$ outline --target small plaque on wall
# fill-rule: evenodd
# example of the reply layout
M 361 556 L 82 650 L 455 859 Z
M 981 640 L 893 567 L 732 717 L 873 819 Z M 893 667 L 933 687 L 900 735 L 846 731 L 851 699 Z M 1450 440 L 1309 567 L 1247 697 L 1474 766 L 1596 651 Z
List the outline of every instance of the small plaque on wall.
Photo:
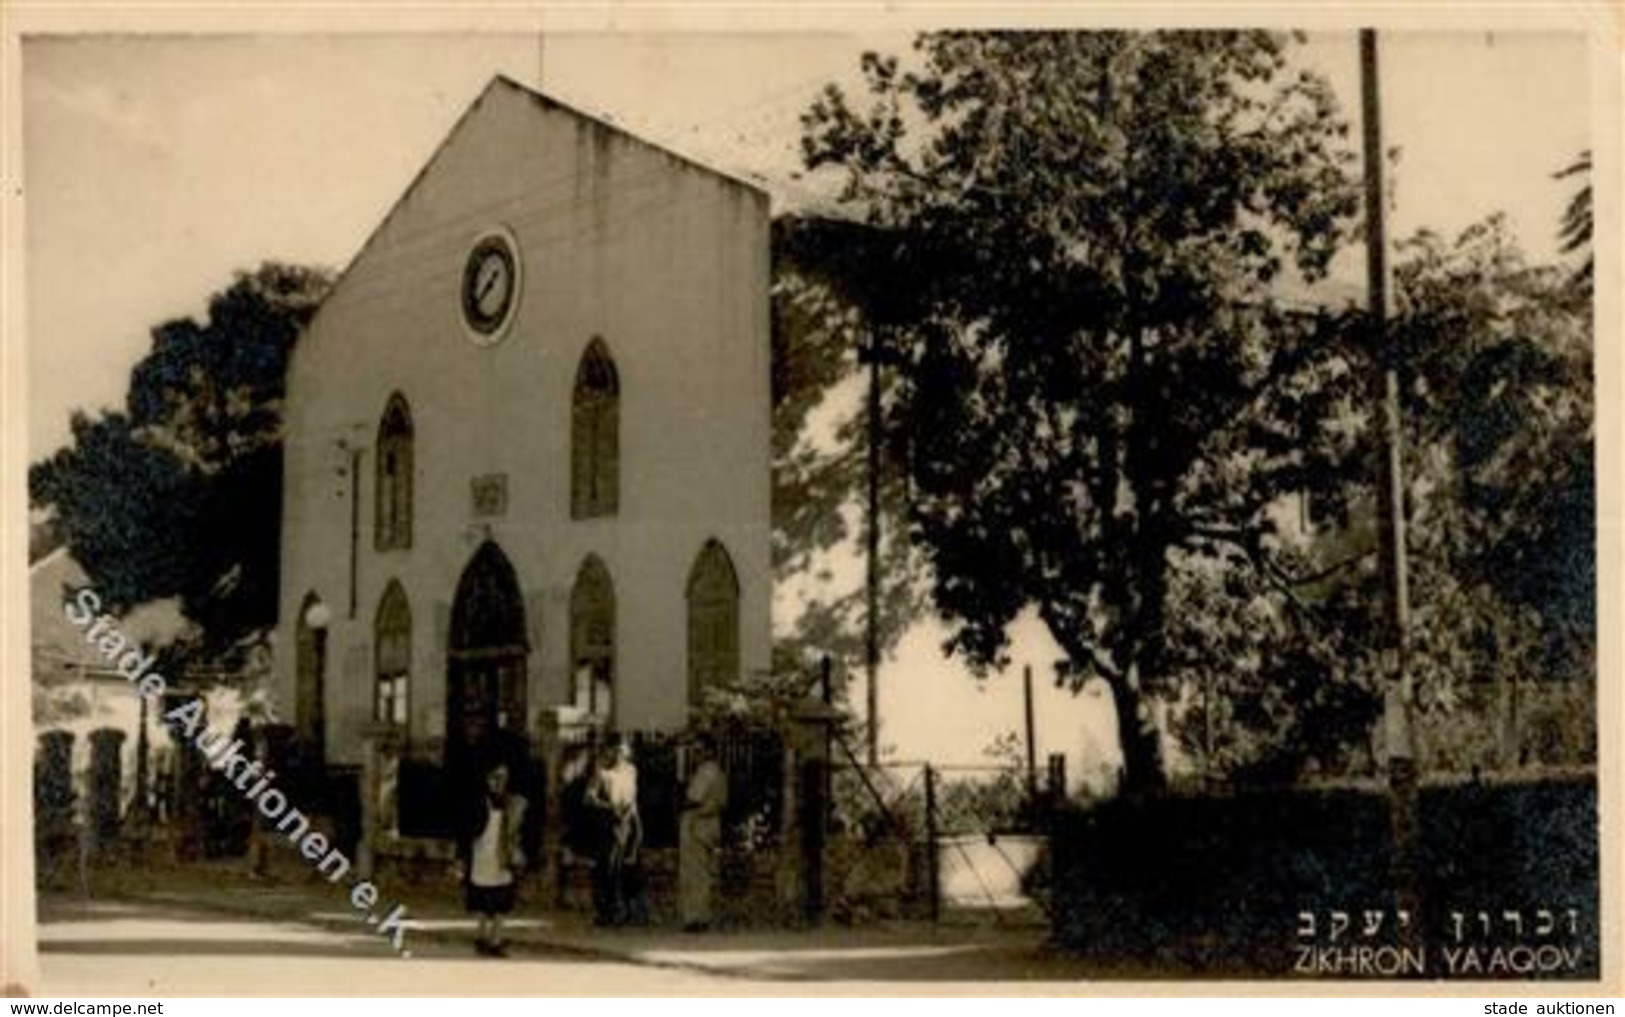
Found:
M 471 485 L 473 512 L 476 517 L 499 517 L 505 515 L 507 507 L 507 475 L 503 473 L 478 476 L 472 479 Z

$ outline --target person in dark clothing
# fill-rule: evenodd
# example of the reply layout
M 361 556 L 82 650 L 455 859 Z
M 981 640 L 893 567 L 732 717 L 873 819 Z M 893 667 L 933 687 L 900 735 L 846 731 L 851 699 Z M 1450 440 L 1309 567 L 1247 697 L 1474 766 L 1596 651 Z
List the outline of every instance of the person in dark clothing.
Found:
M 517 878 L 526 863 L 520 840 L 527 803 L 523 796 L 509 792 L 509 769 L 505 763 L 495 762 L 485 770 L 484 793 L 472 800 L 461 825 L 458 840 L 467 910 L 480 916 L 475 951 L 486 956 L 504 956 L 507 944 L 501 937 L 501 917 L 513 911 Z

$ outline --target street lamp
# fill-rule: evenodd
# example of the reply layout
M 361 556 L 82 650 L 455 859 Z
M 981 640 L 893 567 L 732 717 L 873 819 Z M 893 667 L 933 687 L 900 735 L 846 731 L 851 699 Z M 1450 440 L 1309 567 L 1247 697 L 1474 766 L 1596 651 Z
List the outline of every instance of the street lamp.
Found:
M 313 679 L 307 714 L 308 724 L 301 717 L 299 734 L 308 740 L 304 750 L 307 774 L 316 772 L 325 762 L 325 680 L 328 630 L 333 620 L 332 611 L 324 601 L 317 599 L 305 609 L 303 621 L 311 633 Z
M 305 623 L 314 632 L 324 632 L 330 626 L 332 619 L 332 612 L 325 602 L 317 600 L 306 609 L 304 617 Z

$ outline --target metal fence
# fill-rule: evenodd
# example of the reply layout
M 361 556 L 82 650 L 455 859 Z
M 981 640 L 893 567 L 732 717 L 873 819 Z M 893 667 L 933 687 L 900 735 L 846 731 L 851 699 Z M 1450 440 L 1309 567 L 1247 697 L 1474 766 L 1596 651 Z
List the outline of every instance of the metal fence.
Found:
M 998 923 L 1017 920 L 1012 915 L 1040 913 L 1048 907 L 1046 830 L 1065 766 L 1057 760 L 1043 779 L 1019 765 L 954 766 L 919 762 L 891 762 L 867 767 L 842 744 L 831 772 L 830 841 L 827 898 L 834 918 L 859 922 L 870 918 L 907 917 L 937 920 L 978 912 Z
M 767 847 L 777 844 L 783 825 L 784 751 L 781 739 L 771 730 L 742 726 L 715 732 L 719 763 L 728 779 L 728 803 L 723 816 L 724 835 L 729 846 Z M 688 748 L 681 734 L 664 731 L 630 731 L 618 733 L 631 747 L 633 765 L 638 769 L 638 802 L 645 846 L 654 849 L 676 848 L 687 773 Z M 606 736 L 594 729 L 586 729 L 566 745 L 563 755 L 564 816 L 560 817 L 566 828 L 572 823 L 570 812 L 592 772 L 592 764 Z

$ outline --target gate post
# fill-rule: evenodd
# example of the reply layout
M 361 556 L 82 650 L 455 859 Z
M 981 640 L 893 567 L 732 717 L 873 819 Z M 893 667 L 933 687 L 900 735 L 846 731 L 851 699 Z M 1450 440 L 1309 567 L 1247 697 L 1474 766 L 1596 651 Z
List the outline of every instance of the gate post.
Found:
M 71 731 L 52 730 L 41 733 L 38 737 L 39 748 L 35 763 L 35 780 L 34 789 L 37 826 L 51 830 L 71 827 L 76 799 L 72 766 L 74 735 Z
M 798 801 L 801 812 L 801 847 L 803 862 L 803 919 L 813 927 L 822 924 L 825 915 L 826 895 L 824 863 L 828 803 L 824 793 L 826 760 L 809 758 L 800 762 L 800 786 L 798 790 Z
M 89 790 L 90 796 L 91 842 L 99 852 L 117 837 L 121 823 L 122 771 L 122 746 L 126 736 L 122 730 L 109 726 L 90 731 L 89 738 L 91 749 Z
M 793 717 L 789 756 L 795 760 L 795 820 L 798 828 L 793 843 L 797 852 L 802 919 L 812 925 L 820 924 L 825 917 L 828 893 L 825 883 L 825 852 L 831 802 L 829 768 L 830 727 L 839 719 L 839 714 L 830 706 L 820 701 L 805 700 L 798 704 Z
M 565 890 L 562 853 L 563 849 L 563 737 L 558 709 L 544 708 L 539 712 L 536 735 L 536 759 L 542 771 L 541 802 L 532 805 L 542 810 L 543 820 L 540 832 L 539 858 L 534 859 L 540 886 L 547 888 L 552 906 L 559 907 L 564 904 Z
M 78 831 L 75 818 L 77 797 L 74 786 L 72 763 L 74 733 L 62 730 L 49 730 L 38 735 L 38 748 L 34 761 L 34 784 L 36 880 L 41 888 L 51 887 L 60 866 L 77 852 Z

